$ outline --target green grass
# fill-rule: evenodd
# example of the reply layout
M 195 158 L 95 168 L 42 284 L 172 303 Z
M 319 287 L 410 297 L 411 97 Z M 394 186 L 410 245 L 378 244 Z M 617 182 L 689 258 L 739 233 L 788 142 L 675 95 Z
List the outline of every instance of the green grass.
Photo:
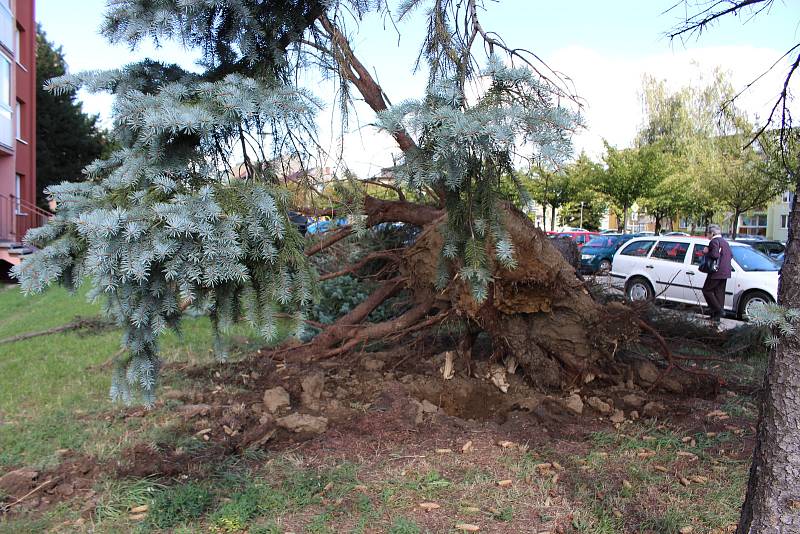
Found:
M 120 329 L 112 329 L 64 332 L 0 345 L 0 417 L 4 424 L 0 426 L 0 467 L 22 465 L 47 466 L 57 461 L 56 451 L 63 449 L 77 450 L 105 458 L 118 452 L 123 435 L 133 431 L 123 422 L 107 423 L 101 415 L 120 408 L 109 401 L 110 369 L 104 365 L 120 347 Z M 52 288 L 39 295 L 24 296 L 15 285 L 0 286 L 0 339 L 24 333 L 43 330 L 71 322 L 77 317 L 98 317 L 101 311 L 100 304 L 86 302 L 87 287 L 72 295 L 62 288 Z M 184 319 L 181 334 L 170 332 L 162 337 L 162 358 L 168 362 L 206 363 L 213 361 L 211 328 L 207 317 Z M 233 358 L 260 343 L 247 326 L 237 326 L 230 335 L 234 341 Z

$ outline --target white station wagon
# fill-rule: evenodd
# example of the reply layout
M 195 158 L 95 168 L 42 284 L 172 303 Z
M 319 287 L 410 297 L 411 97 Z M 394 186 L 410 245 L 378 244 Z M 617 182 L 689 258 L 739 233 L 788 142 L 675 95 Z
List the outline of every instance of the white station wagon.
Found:
M 632 239 L 617 251 L 613 259 L 611 276 L 616 285 L 623 284 L 626 298 L 630 301 L 638 301 L 658 299 L 696 305 L 706 305 L 702 290 L 706 275 L 698 270 L 704 247 L 708 246 L 709 240 L 704 238 L 675 236 L 653 236 Z M 747 318 L 753 305 L 776 302 L 780 266 L 767 256 L 747 245 L 728 241 L 732 251 L 732 277 L 727 282 L 724 309 L 740 318 Z

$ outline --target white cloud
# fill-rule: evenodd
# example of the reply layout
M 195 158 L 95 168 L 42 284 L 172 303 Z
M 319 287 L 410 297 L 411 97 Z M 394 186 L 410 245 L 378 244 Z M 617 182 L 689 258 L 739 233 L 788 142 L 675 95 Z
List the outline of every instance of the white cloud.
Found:
M 602 139 L 607 139 L 611 144 L 622 147 L 631 145 L 636 132 L 644 120 L 640 95 L 643 77 L 647 74 L 666 81 L 669 88 L 675 90 L 688 85 L 698 86 L 707 82 L 716 67 L 730 73 L 730 79 L 736 91 L 742 89 L 770 66 L 781 55 L 776 50 L 747 46 L 720 47 L 688 49 L 653 55 L 635 59 L 604 56 L 590 49 L 579 47 L 569 47 L 556 51 L 549 62 L 573 78 L 578 93 L 585 101 L 585 114 L 587 129 L 575 138 L 577 151 L 584 150 L 595 159 L 603 152 Z M 787 63 L 775 68 L 755 85 L 743 93 L 737 106 L 746 111 L 752 119 L 766 119 L 782 85 Z M 800 83 L 799 78 L 792 83 L 796 90 Z

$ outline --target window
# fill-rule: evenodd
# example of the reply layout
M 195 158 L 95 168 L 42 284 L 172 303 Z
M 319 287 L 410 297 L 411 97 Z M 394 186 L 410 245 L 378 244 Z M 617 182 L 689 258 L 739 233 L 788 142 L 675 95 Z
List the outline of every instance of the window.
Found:
M 16 131 L 16 136 L 17 140 L 24 141 L 22 129 L 22 103 L 17 100 L 15 113 Z
M 733 257 L 744 271 L 766 271 L 771 272 L 780 270 L 780 266 L 766 255 L 750 247 L 744 246 L 735 246 L 731 248 Z
M 708 245 L 700 244 L 695 244 L 692 254 L 692 262 L 691 260 L 692 265 L 699 265 L 703 256 L 705 255 L 704 248 Z
M 780 225 L 781 229 L 787 229 L 788 227 L 788 214 L 784 214 L 779 217 L 781 217 L 780 221 L 781 221 Z
M 13 140 L 15 135 L 11 104 L 11 62 L 4 54 L 0 54 L 0 143 L 8 147 L 12 147 Z
M 23 215 L 22 210 L 21 204 L 22 190 L 22 186 L 23 176 L 19 174 L 15 174 L 15 211 L 17 215 Z
M 790 204 L 793 202 L 794 194 L 793 192 L 789 191 L 788 191 L 783 194 L 782 201 L 785 203 Z
M 14 31 L 14 17 L 10 9 L 10 2 L 6 1 L 0 1 L 0 42 L 8 51 L 13 52 L 14 40 L 15 40 Z
M 655 242 L 656 241 L 637 241 L 629 244 L 624 248 L 620 254 L 627 256 L 646 257 Z
M 653 251 L 651 258 L 664 260 L 681 263 L 684 261 L 689 247 L 688 243 L 664 241 L 660 241 Z
M 754 214 L 742 215 L 740 218 L 739 233 L 749 235 L 766 235 L 767 225 L 767 213 L 756 213 Z

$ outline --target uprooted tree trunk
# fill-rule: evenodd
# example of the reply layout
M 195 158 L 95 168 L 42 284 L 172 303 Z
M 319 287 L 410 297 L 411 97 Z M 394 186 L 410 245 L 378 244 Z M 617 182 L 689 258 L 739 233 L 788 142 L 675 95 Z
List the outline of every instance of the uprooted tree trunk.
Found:
M 495 263 L 489 295 L 484 302 L 476 302 L 466 282 L 454 275 L 444 290 L 435 289 L 435 282 L 443 238 L 441 232 L 447 214 L 438 208 L 399 201 L 387 201 L 368 197 L 366 202 L 368 226 L 390 221 L 416 225 L 422 228 L 420 235 L 399 257 L 399 275 L 384 281 L 367 299 L 326 328 L 310 343 L 293 349 L 292 360 L 334 357 L 369 342 L 394 334 L 415 331 L 432 325 L 447 317 L 458 317 L 489 334 L 498 355 L 513 357 L 533 382 L 544 387 L 557 387 L 575 383 L 601 360 L 610 356 L 621 341 L 635 334 L 636 328 L 632 320 L 619 320 L 632 313 L 621 306 L 606 307 L 595 301 L 575 273 L 575 268 L 542 232 L 521 212 L 510 205 L 503 205 L 505 225 L 514 243 L 517 268 L 509 270 Z M 408 291 L 414 303 L 409 310 L 395 319 L 377 324 L 365 323 L 366 317 L 386 300 L 403 290 Z M 344 228 L 319 241 L 326 246 L 350 234 L 350 228 Z M 319 243 L 308 250 L 312 254 L 321 250 Z M 462 344 L 461 352 L 469 352 L 469 341 Z

